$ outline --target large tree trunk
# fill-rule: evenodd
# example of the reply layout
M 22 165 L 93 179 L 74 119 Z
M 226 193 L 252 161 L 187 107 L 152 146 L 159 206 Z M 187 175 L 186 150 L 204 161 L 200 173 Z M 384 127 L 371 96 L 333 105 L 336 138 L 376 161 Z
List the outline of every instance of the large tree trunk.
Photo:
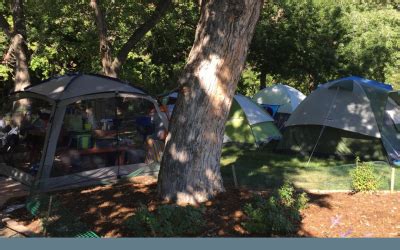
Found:
M 195 40 L 182 76 L 180 80 L 181 90 L 170 122 L 170 132 L 167 138 L 166 147 L 161 165 L 158 184 L 158 193 L 162 199 L 172 200 L 178 203 L 195 203 L 202 202 L 224 191 L 220 170 L 220 160 L 225 124 L 234 94 L 245 60 L 250 42 L 261 10 L 263 0 L 211 0 L 202 2 L 200 19 L 197 27 Z

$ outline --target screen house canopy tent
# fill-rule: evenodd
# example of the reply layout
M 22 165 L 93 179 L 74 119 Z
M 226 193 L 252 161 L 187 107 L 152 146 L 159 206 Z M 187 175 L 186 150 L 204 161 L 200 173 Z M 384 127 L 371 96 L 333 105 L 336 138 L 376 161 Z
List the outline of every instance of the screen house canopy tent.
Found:
M 1 141 L 0 174 L 7 175 L 40 191 L 47 191 L 101 183 L 134 173 L 139 174 L 157 174 L 163 146 L 163 137 L 168 121 L 161 113 L 156 101 L 142 90 L 115 79 L 97 75 L 87 74 L 70 74 L 48 80 L 11 95 L 11 101 L 18 101 L 8 114 L 0 116 Z M 27 108 L 17 107 L 20 102 L 28 103 Z

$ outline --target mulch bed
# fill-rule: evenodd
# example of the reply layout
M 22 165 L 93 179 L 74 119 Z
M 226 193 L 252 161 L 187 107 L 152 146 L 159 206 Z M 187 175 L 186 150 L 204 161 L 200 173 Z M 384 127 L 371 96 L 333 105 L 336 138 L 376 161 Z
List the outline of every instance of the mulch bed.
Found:
M 400 237 L 400 193 L 390 194 L 377 193 L 373 194 L 329 193 L 331 194 L 309 194 L 310 200 L 309 207 L 302 212 L 303 219 L 298 232 L 294 235 L 284 235 L 291 237 Z M 81 221 L 89 225 L 93 231 L 104 237 L 132 237 L 136 236 L 123 225 L 126 219 L 133 215 L 138 207 L 143 204 L 152 210 L 162 203 L 156 198 L 156 179 L 149 177 L 135 177 L 132 182 L 115 185 L 101 186 L 57 193 L 57 197 L 62 201 L 64 207 L 79 217 Z M 249 235 L 241 225 L 245 218 L 243 211 L 244 204 L 250 201 L 252 196 L 255 192 L 264 194 L 268 191 L 255 191 L 240 189 L 227 188 L 226 192 L 205 203 L 207 228 L 199 237 L 242 237 L 263 236 L 267 237 L 272 235 Z M 37 221 L 31 219 L 24 210 L 19 209 L 9 216 L 37 230 Z M 13 200 L 9 202 L 21 202 L 21 200 Z

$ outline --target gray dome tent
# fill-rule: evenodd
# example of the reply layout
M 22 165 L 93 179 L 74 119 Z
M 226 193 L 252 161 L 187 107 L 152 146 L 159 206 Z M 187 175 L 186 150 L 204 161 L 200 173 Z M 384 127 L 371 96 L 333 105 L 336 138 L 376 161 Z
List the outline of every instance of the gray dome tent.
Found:
M 157 161 L 161 157 L 146 146 L 146 140 L 155 134 L 158 128 L 167 128 L 167 121 L 160 111 L 156 101 L 142 90 L 131 86 L 116 79 L 92 74 L 71 74 L 53 78 L 19 92 L 15 92 L 11 96 L 12 100 L 30 100 L 30 110 L 20 110 L 4 123 L 18 131 L 15 146 L 6 149 L 1 151 L 0 173 L 14 178 L 41 191 L 46 191 L 93 184 L 110 180 L 136 172 L 151 174 L 158 170 L 158 164 L 149 164 Z M 35 118 L 34 112 L 39 113 Z
M 371 80 L 364 79 L 359 77 L 346 77 L 322 85 L 308 96 L 291 115 L 286 125 L 283 137 L 277 149 L 321 153 L 319 154 L 353 156 L 358 155 L 364 158 L 385 160 L 387 155 L 391 162 L 400 160 L 400 119 L 399 92 L 393 92 L 391 86 Z

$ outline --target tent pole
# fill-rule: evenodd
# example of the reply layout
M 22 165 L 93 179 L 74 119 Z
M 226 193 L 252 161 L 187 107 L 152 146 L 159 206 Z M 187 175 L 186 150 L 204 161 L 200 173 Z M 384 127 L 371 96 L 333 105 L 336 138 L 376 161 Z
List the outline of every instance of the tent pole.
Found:
M 336 99 L 339 88 L 337 86 L 335 95 L 332 101 L 326 116 L 324 120 L 323 126 L 321 130 L 318 138 L 316 144 L 315 144 L 307 162 L 306 166 L 307 168 L 311 160 L 315 150 L 318 144 L 326 126 L 325 127 L 325 122 L 329 116 L 331 112 L 332 108 L 333 105 Z
M 391 169 L 391 183 L 390 190 L 392 194 L 394 192 L 395 176 L 395 168 L 392 164 Z

